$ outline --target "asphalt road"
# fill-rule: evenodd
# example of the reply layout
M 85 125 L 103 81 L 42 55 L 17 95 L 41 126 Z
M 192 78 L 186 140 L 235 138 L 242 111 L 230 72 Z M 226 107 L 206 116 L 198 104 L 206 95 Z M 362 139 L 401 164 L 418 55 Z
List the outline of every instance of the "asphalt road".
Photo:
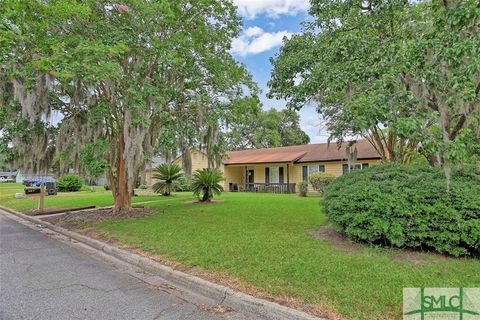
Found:
M 0 215 L 0 320 L 21 319 L 110 319 L 114 320 L 125 319 L 196 319 L 263 319 L 263 317 L 233 310 L 225 313 L 213 312 L 212 308 L 220 303 L 173 286 L 164 279 L 135 270 L 120 267 L 69 245 L 63 240 L 53 238 L 44 230 L 35 230 Z

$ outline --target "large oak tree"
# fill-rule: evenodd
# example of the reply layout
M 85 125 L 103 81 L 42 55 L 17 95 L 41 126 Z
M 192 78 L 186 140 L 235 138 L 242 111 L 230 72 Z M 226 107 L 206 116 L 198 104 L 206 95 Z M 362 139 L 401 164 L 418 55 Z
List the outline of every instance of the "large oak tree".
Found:
M 286 40 L 278 55 L 272 60 L 274 67 L 270 83 L 270 96 L 289 99 L 289 105 L 297 109 L 307 104 L 315 104 L 325 120 L 333 138 L 342 139 L 347 136 L 362 135 L 372 143 L 385 160 L 408 162 L 413 151 L 417 150 L 426 156 L 431 163 L 443 164 L 448 177 L 449 163 L 460 160 L 465 154 L 465 136 L 479 138 L 480 96 L 480 6 L 476 0 L 450 1 L 359 0 L 347 1 L 312 0 L 310 12 L 314 19 L 306 23 L 303 33 Z
M 13 156 L 20 167 L 36 172 L 44 170 L 51 164 L 52 155 L 48 150 L 66 154 L 75 164 L 84 145 L 99 139 L 107 141 L 108 177 L 115 200 L 115 210 L 129 209 L 135 180 L 152 154 L 167 115 L 174 119 L 198 113 L 199 108 L 210 108 L 209 102 L 228 100 L 224 94 L 230 90 L 240 95 L 242 84 L 249 81 L 245 70 L 235 62 L 229 53 L 231 39 L 238 34 L 241 25 L 231 1 L 205 0 L 192 2 L 183 0 L 162 0 L 154 1 L 132 0 L 116 3 L 109 1 L 75 1 L 71 0 L 41 1 L 32 0 L 20 1 L 8 0 L 2 2 L 1 25 L 1 83 L 2 107 L 22 121 L 23 127 L 20 135 L 15 129 L 14 119 L 3 118 L 2 129 L 15 147 Z M 59 112 L 63 121 L 51 134 L 52 124 L 48 120 L 52 110 Z

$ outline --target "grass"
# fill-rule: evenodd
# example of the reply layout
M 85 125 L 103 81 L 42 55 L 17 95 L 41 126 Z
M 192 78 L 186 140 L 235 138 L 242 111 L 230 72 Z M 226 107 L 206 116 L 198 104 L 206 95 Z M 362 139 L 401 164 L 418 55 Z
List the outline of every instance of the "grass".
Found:
M 309 303 L 330 309 L 348 318 L 355 319 L 401 319 L 402 289 L 406 287 L 480 287 L 480 261 L 472 259 L 453 259 L 425 253 L 417 253 L 425 263 L 421 265 L 393 259 L 403 251 L 365 247 L 355 252 L 338 248 L 326 241 L 315 239 L 310 233 L 326 223 L 326 219 L 321 210 L 319 197 L 300 198 L 294 195 L 257 194 L 245 193 L 224 193 L 220 202 L 205 205 L 184 203 L 192 198 L 190 194 L 183 193 L 171 198 L 161 197 L 161 201 L 148 203 L 158 214 L 144 218 L 120 221 L 106 221 L 95 224 L 102 235 L 126 244 L 183 264 L 188 267 L 197 267 L 231 276 L 275 296 L 288 296 L 303 299 Z M 112 199 L 103 192 L 95 195 L 88 193 L 72 193 L 50 198 L 48 204 L 65 207 L 85 197 L 83 204 L 111 203 Z M 9 206 L 21 203 L 7 197 Z M 4 196 L 2 187 L 0 199 L 3 205 Z
M 196 266 L 209 270 L 225 273 L 277 296 L 289 296 L 303 299 L 310 303 L 329 308 L 333 307 L 338 313 L 353 319 L 384 319 L 401 318 L 402 287 L 480 287 L 480 261 L 472 259 L 450 259 L 431 254 L 419 253 L 422 259 L 428 262 L 422 266 L 408 261 L 398 261 L 392 258 L 399 254 L 401 250 L 378 249 L 365 246 L 359 253 L 342 250 L 325 241 L 314 239 L 310 231 L 317 229 L 327 221 L 321 210 L 318 198 L 303 198 L 293 195 L 226 193 L 221 197 L 223 201 L 209 205 L 185 204 L 186 196 L 167 201 L 149 204 L 159 212 L 155 216 L 135 220 L 102 222 L 98 225 L 105 236 L 115 239 L 133 247 L 139 248 L 191 267 Z
M 57 195 L 45 197 L 45 208 L 74 208 L 94 205 L 99 206 L 108 206 L 113 204 L 113 199 L 111 191 L 107 191 L 102 187 L 97 187 L 95 192 L 88 191 L 68 192 L 59 192 Z M 16 192 L 23 193 L 24 185 L 17 183 L 0 183 L 0 205 L 22 212 L 38 208 L 38 194 L 27 195 L 23 198 L 17 200 L 14 196 Z M 158 195 L 152 196 L 140 196 L 132 198 L 132 202 L 136 203 L 148 201 L 162 201 L 166 199 Z

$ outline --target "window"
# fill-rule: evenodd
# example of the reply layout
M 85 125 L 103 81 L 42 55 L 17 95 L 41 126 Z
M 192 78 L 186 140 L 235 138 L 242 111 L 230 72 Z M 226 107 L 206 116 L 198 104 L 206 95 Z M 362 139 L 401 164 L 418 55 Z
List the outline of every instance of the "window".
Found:
M 279 183 L 279 167 L 270 167 L 270 183 Z
M 308 175 L 310 176 L 312 173 L 320 171 L 319 170 L 319 166 L 317 165 L 311 165 L 309 166 L 308 167 Z
M 367 163 L 357 163 L 349 165 L 351 166 L 350 167 L 349 169 L 348 164 L 343 164 L 343 173 L 347 173 L 352 171 L 365 169 L 368 168 L 369 164 Z
M 325 165 L 310 165 L 308 166 L 303 166 L 302 169 L 303 169 L 302 172 L 303 181 L 309 182 L 308 181 L 309 175 L 315 172 L 325 172 Z
M 265 168 L 265 183 L 284 183 L 284 168 L 282 167 L 269 167 Z
M 358 163 L 350 165 L 350 171 L 361 170 L 362 168 L 362 164 Z

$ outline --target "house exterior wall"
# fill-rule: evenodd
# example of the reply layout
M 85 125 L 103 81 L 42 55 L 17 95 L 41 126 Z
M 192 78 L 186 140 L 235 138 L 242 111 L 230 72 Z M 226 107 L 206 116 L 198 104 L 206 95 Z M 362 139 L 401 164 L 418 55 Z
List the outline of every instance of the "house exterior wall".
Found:
M 207 168 L 208 166 L 208 160 L 206 155 L 199 151 L 194 149 L 190 150 L 192 162 L 192 173 L 199 169 Z M 145 176 L 146 184 L 149 186 L 156 182 L 153 178 L 154 170 L 156 168 L 152 168 L 152 170 L 146 170 Z M 180 157 L 175 160 L 172 162 L 182 167 L 182 158 Z
M 287 183 L 287 164 L 283 163 L 269 163 L 271 164 L 247 165 L 248 166 L 240 165 L 235 165 L 225 166 L 224 170 L 225 180 L 225 190 L 228 191 L 228 186 L 230 182 L 237 183 L 240 187 L 244 187 L 245 177 L 245 170 L 254 170 L 254 183 L 265 183 L 265 167 L 284 167 L 284 183 Z M 296 187 L 298 192 L 298 184 L 303 181 L 303 166 L 316 165 L 325 165 L 325 173 L 330 173 L 337 177 L 343 175 L 343 164 L 347 164 L 347 160 L 343 161 L 334 161 L 316 162 L 288 164 L 288 181 L 291 183 L 296 183 Z M 355 163 L 367 163 L 370 165 L 374 165 L 380 163 L 380 159 L 370 159 L 366 160 L 359 160 Z M 314 190 L 310 188 L 312 192 Z
M 147 186 L 152 186 L 153 182 L 154 184 L 153 173 L 154 173 L 153 170 L 155 169 L 149 170 L 151 169 L 147 169 L 145 173 L 145 182 Z
M 205 168 L 208 168 L 208 161 L 207 156 L 203 153 L 197 150 L 191 148 L 190 152 L 192 163 L 192 173 L 193 173 L 197 170 Z M 180 157 L 173 162 L 181 166 L 182 166 L 182 158 Z
M 337 177 L 343 175 L 343 165 L 347 163 L 346 159 L 342 161 L 331 161 L 319 162 L 297 163 L 293 165 L 294 169 L 292 173 L 297 181 L 302 181 L 303 175 L 303 166 L 318 165 L 325 165 L 325 172 L 332 174 Z M 374 165 L 380 163 L 380 159 L 369 159 L 365 160 L 358 160 L 354 163 L 367 163 L 370 165 Z
M 225 176 L 224 185 L 224 189 L 225 191 L 229 191 L 229 183 L 235 183 L 240 187 L 244 185 L 245 177 L 244 170 L 244 166 L 238 166 L 226 167 L 222 165 L 220 169 L 220 170 L 224 172 L 224 178 Z

